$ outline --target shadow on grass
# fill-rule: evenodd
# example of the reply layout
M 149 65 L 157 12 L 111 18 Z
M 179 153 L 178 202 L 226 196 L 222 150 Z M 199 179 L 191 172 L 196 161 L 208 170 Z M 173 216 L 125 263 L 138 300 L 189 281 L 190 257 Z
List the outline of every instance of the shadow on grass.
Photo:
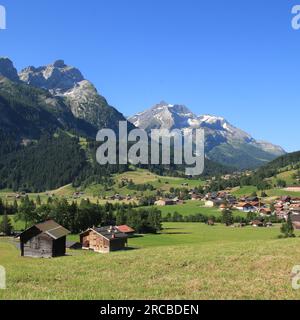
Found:
M 138 234 L 134 235 L 133 235 L 128 238 L 129 239 L 141 238 L 145 236 L 141 235 L 136 235 Z
M 139 250 L 142 248 L 136 247 L 127 247 L 122 251 L 130 251 L 135 250 Z
M 190 232 L 163 232 L 165 233 L 161 233 L 161 235 L 188 235 L 193 233 Z

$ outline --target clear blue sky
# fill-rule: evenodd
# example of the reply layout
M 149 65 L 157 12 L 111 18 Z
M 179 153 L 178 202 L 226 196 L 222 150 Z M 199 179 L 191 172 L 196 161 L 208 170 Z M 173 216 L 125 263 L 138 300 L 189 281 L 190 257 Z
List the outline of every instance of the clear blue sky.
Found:
M 80 68 L 86 78 L 92 81 L 109 102 L 127 116 L 143 110 L 162 100 L 185 104 L 197 114 L 205 113 L 223 116 L 235 125 L 245 130 L 254 136 L 280 145 L 289 151 L 300 150 L 299 128 L 300 110 L 300 87 L 299 83 L 300 57 L 300 32 L 291 28 L 291 9 L 294 4 L 300 4 L 300 0 L 253 0 L 249 1 L 233 0 L 89 0 L 82 1 L 71 0 L 0 0 L 7 10 L 7 31 L 0 30 L 0 55 L 11 57 L 18 69 L 31 65 L 40 66 L 61 58 L 67 63 Z

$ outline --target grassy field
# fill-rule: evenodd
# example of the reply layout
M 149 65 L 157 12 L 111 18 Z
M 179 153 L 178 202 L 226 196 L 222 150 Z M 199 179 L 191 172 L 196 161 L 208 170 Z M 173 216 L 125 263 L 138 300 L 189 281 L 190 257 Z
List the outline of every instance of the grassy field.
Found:
M 253 186 L 247 186 L 240 188 L 240 187 L 232 189 L 232 194 L 238 197 L 244 196 L 248 196 L 255 192 L 259 195 L 260 195 L 261 191 L 258 190 L 257 187 Z M 274 188 L 274 189 L 267 190 L 265 191 L 269 197 L 276 197 L 289 195 L 295 197 L 300 197 L 300 192 L 295 192 L 287 191 L 283 189 Z
M 213 227 L 195 223 L 168 223 L 163 234 L 140 237 L 128 240 L 131 250 L 104 255 L 83 251 L 69 251 L 67 257 L 45 260 L 25 258 L 19 257 L 19 252 L 13 244 L 4 239 L 0 240 L 0 263 L 7 269 L 7 290 L 0 290 L 0 299 L 300 299 L 300 291 L 294 291 L 291 286 L 291 271 L 294 265 L 300 264 L 299 238 L 284 240 L 276 239 L 280 228 L 258 229 L 248 227 L 243 229 L 227 228 L 220 225 Z
M 290 170 L 279 173 L 276 177 L 274 177 L 267 180 L 270 181 L 271 184 L 276 185 L 278 179 L 284 180 L 287 184 L 287 185 L 291 185 L 298 184 L 297 180 L 294 177 L 294 176 L 297 172 L 297 170 Z
M 199 214 L 200 213 L 207 216 L 213 216 L 217 217 L 221 216 L 221 211 L 217 208 L 208 208 L 204 207 L 204 203 L 201 201 L 195 201 L 189 200 L 182 204 L 178 205 L 162 206 L 164 207 L 157 206 L 158 209 L 162 212 L 162 216 L 166 216 L 169 213 L 174 214 L 172 213 L 176 212 L 184 216 Z
M 210 217 L 210 216 L 219 217 L 223 214 L 222 213 L 220 209 L 216 207 L 212 208 L 204 206 L 204 202 L 200 201 L 187 200 L 184 204 L 165 206 L 162 207 L 158 206 L 156 207 L 162 212 L 162 216 L 165 217 L 168 213 L 172 214 L 176 212 L 184 216 L 199 214 Z M 245 216 L 246 218 L 246 214 L 237 210 L 232 211 L 232 212 L 234 216 Z

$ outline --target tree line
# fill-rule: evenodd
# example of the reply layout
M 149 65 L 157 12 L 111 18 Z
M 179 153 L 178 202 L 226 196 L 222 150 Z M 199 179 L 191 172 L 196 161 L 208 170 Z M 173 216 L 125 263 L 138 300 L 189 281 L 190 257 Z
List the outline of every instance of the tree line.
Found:
M 17 209 L 14 213 L 14 217 L 15 221 L 23 221 L 26 228 L 37 223 L 52 219 L 66 228 L 74 234 L 77 234 L 93 226 L 104 226 L 126 224 L 135 229 L 137 233 L 155 233 L 161 230 L 161 212 L 155 208 L 145 209 L 138 209 L 132 204 L 114 204 L 108 203 L 101 205 L 98 203 L 91 203 L 89 199 L 82 200 L 79 204 L 74 201 L 70 203 L 64 198 L 60 199 L 56 199 L 49 198 L 47 203 L 41 203 L 39 195 L 35 201 L 26 196 L 21 201 Z M 3 205 L 2 199 L 3 213 L 5 217 L 12 213 L 7 211 L 8 206 Z

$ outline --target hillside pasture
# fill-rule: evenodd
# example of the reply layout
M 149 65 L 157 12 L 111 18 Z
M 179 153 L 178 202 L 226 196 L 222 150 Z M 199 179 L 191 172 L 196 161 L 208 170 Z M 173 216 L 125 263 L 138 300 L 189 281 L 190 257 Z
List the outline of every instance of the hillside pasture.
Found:
M 150 235 L 129 239 L 130 250 L 108 254 L 101 254 L 85 251 L 69 251 L 66 257 L 51 259 L 39 259 L 21 258 L 15 244 L 5 239 L 0 240 L 0 261 L 7 271 L 7 290 L 0 290 L 0 299 L 6 300 L 15 299 L 115 299 L 182 299 L 300 299 L 300 292 L 292 289 L 291 280 L 292 268 L 300 263 L 299 238 L 283 240 L 276 239 L 280 228 L 229 228 L 219 225 L 212 227 L 195 223 L 167 223 L 163 233 L 159 235 Z

